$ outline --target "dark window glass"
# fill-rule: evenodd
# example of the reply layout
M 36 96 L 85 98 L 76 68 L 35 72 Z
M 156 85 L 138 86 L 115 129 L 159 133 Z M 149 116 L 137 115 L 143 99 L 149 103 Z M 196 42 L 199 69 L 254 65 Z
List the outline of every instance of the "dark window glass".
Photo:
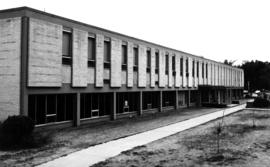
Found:
M 88 60 L 95 61 L 96 58 L 95 53 L 95 39 L 93 38 L 88 38 Z
M 183 76 L 183 58 L 181 58 L 180 61 L 180 75 Z
M 197 62 L 197 77 L 199 77 L 199 62 Z
M 205 69 L 206 67 L 206 78 L 208 78 L 208 65 L 207 63 Z
M 125 65 L 127 64 L 127 45 L 122 45 L 122 64 Z
M 189 75 L 189 71 L 188 68 L 189 70 L 188 60 L 187 58 L 186 61 L 186 74 L 187 78 Z
M 149 50 L 147 50 L 147 68 L 150 68 L 151 66 L 151 51 Z
M 63 38 L 62 49 L 62 53 L 63 57 L 71 57 L 71 33 L 67 32 L 63 32 Z
M 169 66 L 169 55 L 166 55 L 166 59 L 165 70 L 166 70 L 165 73 L 168 74 Z
M 195 63 L 196 62 L 192 61 L 192 74 L 193 78 L 195 74 Z
M 110 42 L 108 41 L 104 41 L 104 62 L 109 63 L 110 63 L 110 58 L 111 60 L 110 55 L 111 55 L 110 50 Z
M 175 71 L 175 56 L 173 56 L 172 59 L 172 70 Z
M 159 69 L 159 53 L 157 52 L 155 53 L 156 59 L 156 69 Z
M 202 63 L 202 78 L 204 78 L 204 63 Z
M 134 54 L 133 52 L 134 56 L 134 66 L 138 66 L 138 48 L 134 48 L 134 52 L 133 50 Z

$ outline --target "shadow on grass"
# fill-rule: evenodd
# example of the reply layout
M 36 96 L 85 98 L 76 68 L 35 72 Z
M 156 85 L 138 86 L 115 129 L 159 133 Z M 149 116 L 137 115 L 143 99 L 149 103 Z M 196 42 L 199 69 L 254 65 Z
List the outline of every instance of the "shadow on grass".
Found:
M 264 113 L 266 114 L 258 113 L 255 112 L 254 116 L 253 113 L 245 113 L 237 115 L 237 116 L 240 121 L 244 121 L 251 120 L 254 118 L 257 120 L 270 119 L 270 114 Z

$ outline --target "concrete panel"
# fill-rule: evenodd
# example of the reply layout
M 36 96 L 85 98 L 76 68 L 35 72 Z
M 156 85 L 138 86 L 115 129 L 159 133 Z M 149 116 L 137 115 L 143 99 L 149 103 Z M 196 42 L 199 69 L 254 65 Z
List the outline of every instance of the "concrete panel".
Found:
M 122 56 L 121 53 L 122 41 L 118 39 L 114 38 L 111 38 L 111 74 L 110 83 L 111 87 L 121 87 L 121 77 L 122 79 L 121 73 L 122 69 L 121 68 L 122 61 L 121 60 Z
M 161 49 L 160 48 L 160 53 L 159 57 L 160 55 L 159 62 L 159 87 L 165 87 L 165 51 Z
M 98 87 L 103 87 L 104 83 L 103 81 L 104 81 L 103 77 L 104 63 L 104 36 L 100 34 L 96 34 L 96 62 L 95 79 L 95 86 Z
M 215 67 L 213 62 L 211 65 L 211 77 L 212 75 L 211 80 L 211 85 L 214 86 L 215 84 Z
M 5 120 L 8 116 L 13 115 L 19 115 L 20 111 L 20 73 L 21 57 L 20 53 L 21 49 L 20 45 L 21 43 L 21 18 L 10 18 L 8 19 L 4 19 L 0 20 L 0 78 L 0 121 Z
M 61 73 L 62 59 L 62 26 L 48 22 L 31 18 L 30 17 L 29 30 L 29 47 L 28 70 L 28 86 L 33 87 L 60 87 L 62 83 Z
M 186 61 L 187 57 L 183 56 L 183 87 L 187 87 L 187 83 L 186 70 Z
M 176 88 L 180 87 L 180 56 L 181 55 L 177 54 L 175 56 L 175 64 L 176 62 L 175 67 L 176 72 L 175 79 L 175 87 L 178 87 Z
M 87 78 L 88 58 L 88 32 L 79 30 L 78 29 L 74 29 L 73 32 L 73 43 L 72 47 L 73 47 L 72 67 L 72 86 L 75 87 L 87 87 Z
M 192 87 L 193 85 L 192 69 L 192 58 L 190 57 L 188 57 L 188 71 L 189 75 L 188 80 L 188 87 Z
M 172 55 L 173 57 L 172 53 L 169 53 L 169 63 L 168 78 L 168 87 L 172 87 L 173 83 L 172 76 L 173 78 L 172 71 Z
M 121 74 L 122 80 L 121 78 L 121 83 L 122 85 L 126 85 L 127 83 L 127 76 L 126 78 L 127 74 L 127 71 L 122 71 Z
M 150 80 L 151 80 L 150 76 L 151 74 L 150 73 L 146 73 L 146 85 L 149 86 L 150 86 Z
M 104 69 L 103 72 L 103 79 L 110 80 L 111 76 L 110 78 L 110 70 L 108 69 Z
M 219 76 L 218 78 L 219 73 L 218 64 L 215 64 L 215 86 L 218 86 L 219 85 L 219 81 L 218 83 L 219 80 Z
M 211 63 L 209 61 L 207 67 L 208 65 L 208 79 L 207 84 L 210 85 L 211 85 Z
M 66 83 L 70 84 L 71 82 L 71 66 L 67 65 L 62 65 L 61 71 L 62 77 L 62 83 Z
M 147 63 L 146 58 L 146 47 L 142 45 L 139 45 L 139 53 L 138 72 L 139 76 L 138 74 L 138 87 L 146 87 L 146 67 Z
M 242 70 L 242 87 L 244 87 L 244 78 L 245 80 L 244 75 L 244 70 Z
M 206 61 L 203 60 L 204 66 L 204 73 L 203 84 L 206 85 L 207 85 L 206 72 Z
M 96 83 L 95 82 L 95 68 L 91 67 L 89 69 L 88 67 L 87 78 L 87 83 L 92 84 Z
M 128 53 L 127 68 L 127 87 L 133 87 L 133 72 L 134 74 L 133 70 L 134 60 L 133 55 L 134 57 L 133 52 L 133 43 L 129 42 L 128 43 Z
M 155 87 L 155 72 L 156 64 L 155 49 L 153 48 L 151 48 L 151 66 L 150 73 L 151 74 L 150 77 L 151 82 L 150 80 L 151 84 L 150 82 L 150 87 Z

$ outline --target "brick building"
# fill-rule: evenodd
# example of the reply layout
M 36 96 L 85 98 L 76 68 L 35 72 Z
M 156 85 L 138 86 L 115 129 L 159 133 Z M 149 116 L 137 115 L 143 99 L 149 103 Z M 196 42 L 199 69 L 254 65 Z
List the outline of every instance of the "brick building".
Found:
M 214 103 L 219 104 L 228 104 L 241 97 L 244 83 L 244 74 L 243 70 L 204 58 L 114 32 L 75 21 L 26 7 L 0 11 L 0 120 L 2 121 L 10 115 L 26 115 L 35 120 L 37 126 L 52 125 L 70 126 L 84 124 L 91 122 L 111 120 L 133 115 L 138 115 L 174 109 Z

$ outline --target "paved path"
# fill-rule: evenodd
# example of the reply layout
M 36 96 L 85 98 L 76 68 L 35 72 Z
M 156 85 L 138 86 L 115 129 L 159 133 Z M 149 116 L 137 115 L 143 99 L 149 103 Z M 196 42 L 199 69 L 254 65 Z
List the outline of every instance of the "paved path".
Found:
M 39 167 L 87 167 L 99 162 L 103 161 L 111 157 L 113 157 L 119 154 L 123 151 L 129 150 L 135 147 L 147 144 L 154 141 L 177 133 L 185 130 L 202 124 L 218 118 L 223 116 L 223 112 L 225 116 L 226 115 L 236 112 L 246 107 L 246 104 L 235 106 L 230 108 L 222 109 L 218 111 L 187 120 L 166 126 L 145 132 L 123 138 L 115 140 L 94 146 L 72 153 L 68 155 L 40 165 Z

